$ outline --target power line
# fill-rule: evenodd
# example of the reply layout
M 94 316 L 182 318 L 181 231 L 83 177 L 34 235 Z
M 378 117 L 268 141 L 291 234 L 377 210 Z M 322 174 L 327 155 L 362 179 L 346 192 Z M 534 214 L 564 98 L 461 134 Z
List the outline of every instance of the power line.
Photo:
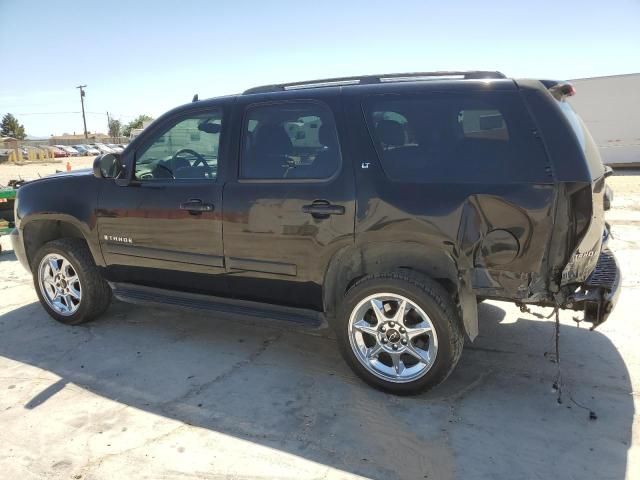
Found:
M 22 113 L 20 112 L 12 113 L 17 116 L 36 115 L 49 115 L 72 114 L 76 114 L 83 113 L 80 111 L 66 111 L 62 112 L 26 112 Z M 103 112 L 99 112 L 85 111 L 86 114 L 106 116 L 107 114 Z M 131 118 L 136 118 L 138 115 L 119 115 L 116 117 Z M 111 117 L 115 118 L 115 116 L 110 114 Z
M 66 112 L 32 112 L 20 113 L 20 112 L 13 114 L 16 115 L 24 116 L 27 115 L 39 115 L 60 114 L 75 114 L 82 113 L 79 111 L 68 111 Z M 94 113 L 92 112 L 86 112 L 89 113 Z

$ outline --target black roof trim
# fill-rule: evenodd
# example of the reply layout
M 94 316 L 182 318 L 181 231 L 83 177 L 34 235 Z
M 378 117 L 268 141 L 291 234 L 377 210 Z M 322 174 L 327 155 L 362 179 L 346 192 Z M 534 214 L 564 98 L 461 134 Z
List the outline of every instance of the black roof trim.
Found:
M 437 71 L 433 72 L 420 72 L 398 73 L 330 78 L 278 84 L 265 85 L 251 88 L 243 92 L 243 94 L 249 94 L 264 93 L 309 88 L 315 88 L 335 86 L 372 84 L 394 82 L 424 80 L 430 80 L 442 77 L 461 77 L 461 79 L 502 79 L 507 78 L 503 73 L 496 71 Z

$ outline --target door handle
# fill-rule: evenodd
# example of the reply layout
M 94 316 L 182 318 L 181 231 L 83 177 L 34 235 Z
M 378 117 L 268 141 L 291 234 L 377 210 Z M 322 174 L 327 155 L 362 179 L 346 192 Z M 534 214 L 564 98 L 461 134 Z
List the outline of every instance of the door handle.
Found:
M 191 199 L 187 201 L 180 204 L 180 209 L 184 210 L 188 210 L 190 212 L 209 212 L 214 210 L 214 205 L 212 204 L 202 202 L 202 200 L 198 199 Z
M 345 211 L 345 207 L 341 205 L 337 205 L 331 204 L 327 201 L 323 200 L 318 200 L 309 205 L 304 205 L 302 208 L 303 213 L 311 214 L 315 218 L 327 218 L 331 215 L 344 215 Z

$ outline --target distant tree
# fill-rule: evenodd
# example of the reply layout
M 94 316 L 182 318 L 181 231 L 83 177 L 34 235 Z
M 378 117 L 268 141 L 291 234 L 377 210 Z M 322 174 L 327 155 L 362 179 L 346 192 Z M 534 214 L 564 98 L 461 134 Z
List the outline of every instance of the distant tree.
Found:
M 114 119 L 110 119 L 108 127 L 108 132 L 110 137 L 118 137 L 121 135 L 122 125 L 120 120 Z
M 17 119 L 11 113 L 7 113 L 7 114 L 3 116 L 0 126 L 0 135 L 6 137 L 11 137 L 15 138 L 19 140 L 24 140 L 26 136 L 25 130 L 23 125 L 19 123 Z
M 122 135 L 126 137 L 130 137 L 131 130 L 136 129 L 142 128 L 145 121 L 154 120 L 150 115 L 142 114 L 137 117 L 133 120 L 124 126 L 122 130 Z

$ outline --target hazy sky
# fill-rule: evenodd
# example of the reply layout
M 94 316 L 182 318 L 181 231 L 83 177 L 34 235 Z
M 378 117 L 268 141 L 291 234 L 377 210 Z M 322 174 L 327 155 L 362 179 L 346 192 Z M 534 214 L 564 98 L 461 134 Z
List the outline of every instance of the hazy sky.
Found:
M 173 106 L 188 102 L 196 91 L 203 98 L 238 92 L 259 84 L 368 73 L 423 71 L 449 69 L 496 69 L 515 77 L 571 78 L 640 72 L 640 0 L 471 1 L 329 0 L 267 1 L 133 1 L 0 0 L 0 115 L 11 111 L 25 126 L 28 134 L 41 136 L 82 131 L 79 97 L 76 85 L 87 84 L 86 108 L 89 131 L 106 131 L 106 111 L 125 122 L 144 112 L 155 117 Z

